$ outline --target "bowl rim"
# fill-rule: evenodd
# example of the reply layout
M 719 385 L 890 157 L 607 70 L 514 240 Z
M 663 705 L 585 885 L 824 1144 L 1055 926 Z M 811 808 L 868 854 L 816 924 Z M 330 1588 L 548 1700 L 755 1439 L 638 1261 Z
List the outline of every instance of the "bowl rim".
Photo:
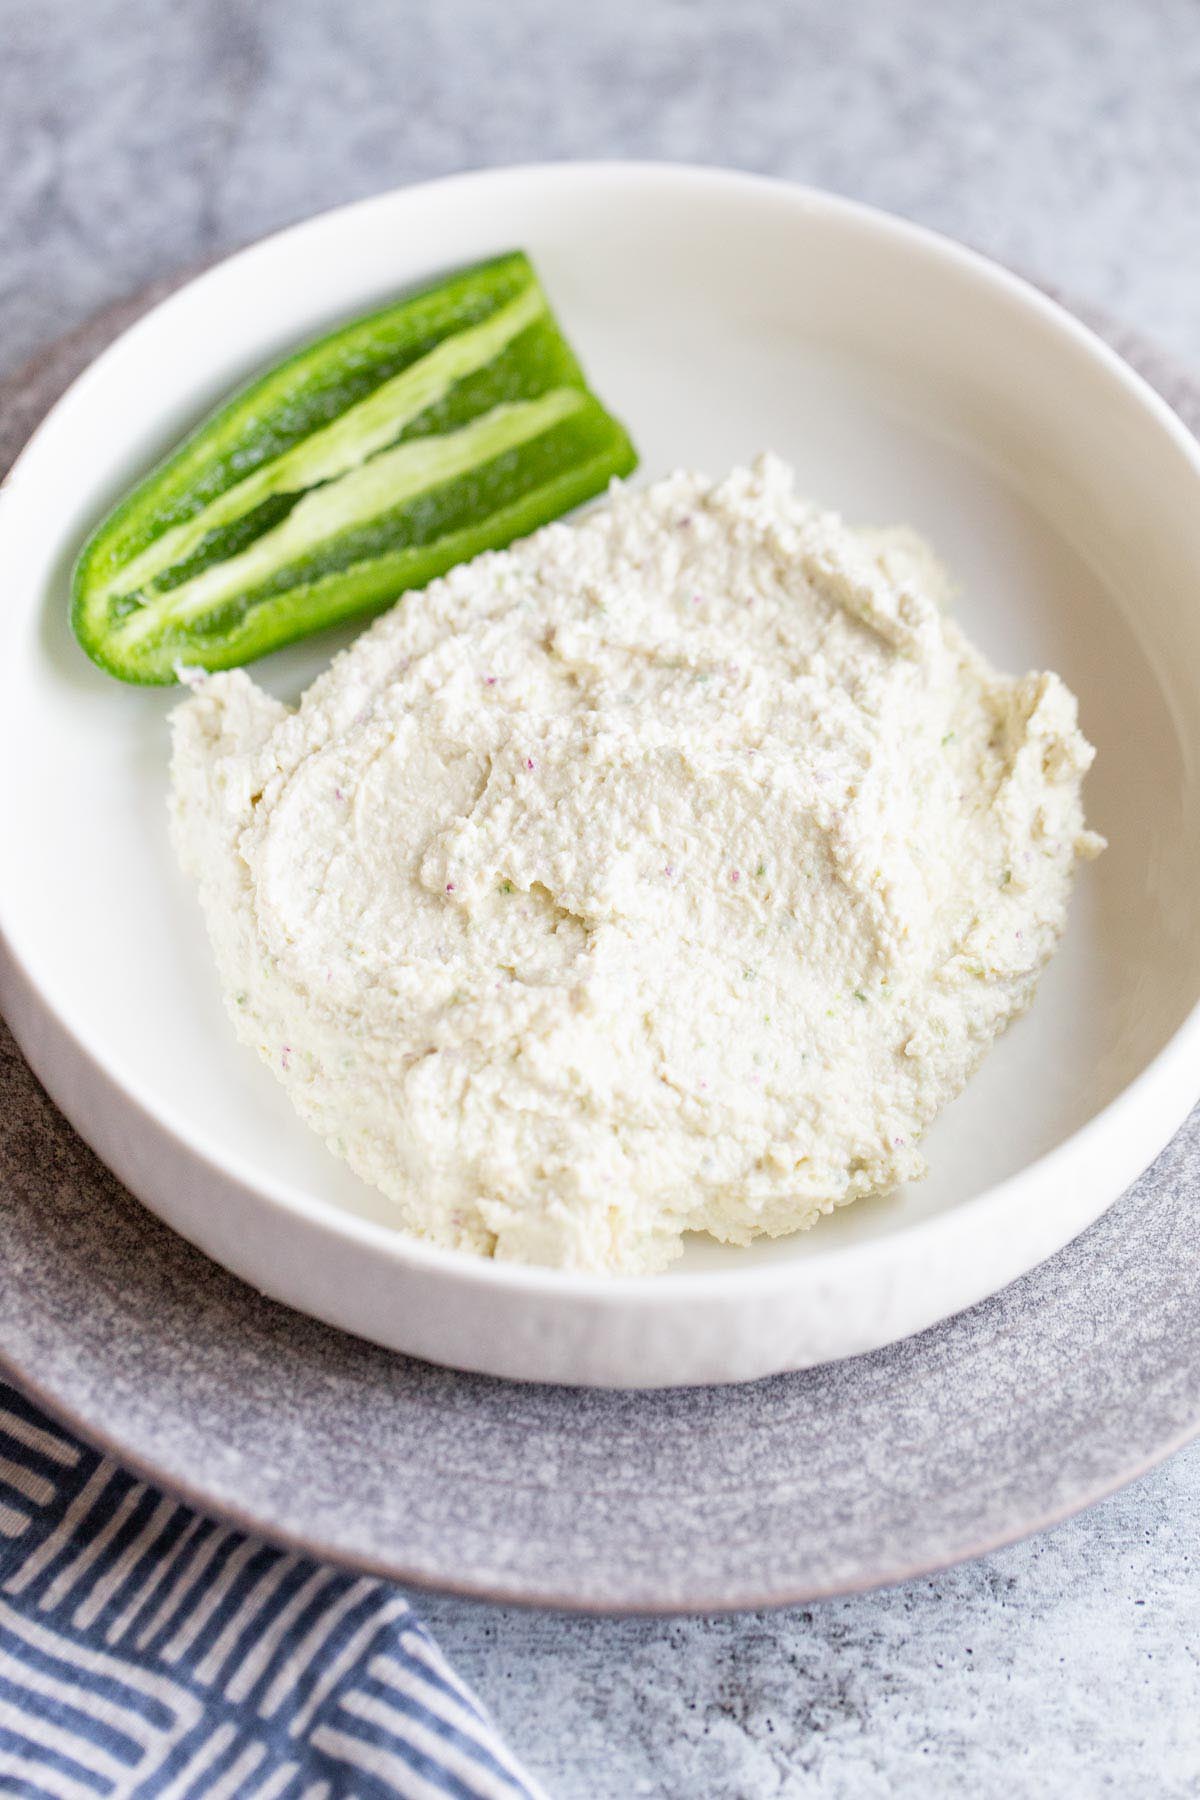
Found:
M 523 183 L 660 185 L 664 191 L 705 190 L 763 200 L 793 215 L 819 216 L 938 263 L 1033 319 L 1091 362 L 1096 372 L 1134 400 L 1187 463 L 1200 491 L 1200 443 L 1154 389 L 1083 322 L 1025 279 L 942 233 L 856 200 L 781 178 L 697 163 L 613 159 L 515 164 L 476 169 L 388 189 L 300 220 L 235 251 L 191 278 L 129 326 L 68 386 L 30 436 L 0 485 L 0 545 L 14 526 L 17 508 L 3 504 L 45 455 L 64 419 L 132 342 L 160 327 L 162 319 L 236 272 L 336 223 L 367 219 L 410 198 L 458 194 Z M 744 1300 L 800 1283 L 800 1265 L 788 1260 L 719 1269 L 673 1270 L 665 1282 L 660 1275 L 601 1275 L 488 1259 L 426 1243 L 400 1229 L 350 1212 L 292 1182 L 265 1176 L 197 1130 L 174 1106 L 147 1095 L 137 1075 L 109 1057 L 46 991 L 9 920 L 4 885 L 0 880 L 0 947 L 78 1054 L 119 1091 L 125 1103 L 212 1175 L 232 1182 L 267 1207 L 410 1269 L 516 1295 L 570 1297 L 614 1306 L 674 1310 L 700 1300 Z M 1131 1135 L 1149 1143 L 1148 1161 L 1190 1109 L 1200 1083 L 1190 1072 L 1200 1065 L 1200 997 L 1168 1040 L 1116 1096 L 1058 1144 L 1013 1174 L 945 1210 L 869 1240 L 819 1249 L 803 1267 L 810 1275 L 890 1262 L 901 1240 L 913 1254 L 1004 1209 L 1031 1180 L 1044 1188 Z

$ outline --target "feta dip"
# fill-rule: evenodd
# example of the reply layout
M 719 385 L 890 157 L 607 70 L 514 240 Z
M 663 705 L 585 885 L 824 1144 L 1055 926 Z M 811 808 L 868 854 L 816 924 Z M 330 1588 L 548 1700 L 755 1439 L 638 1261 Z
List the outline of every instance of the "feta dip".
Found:
M 328 1146 L 394 1202 L 396 1225 L 442 1246 L 581 1271 L 655 1272 L 676 1257 L 689 1230 L 737 1244 L 810 1226 L 822 1213 L 922 1175 L 921 1137 L 1007 1024 L 1025 1009 L 1063 929 L 1074 867 L 1103 846 L 1085 827 L 1079 789 L 1094 753 L 1077 728 L 1075 699 L 1055 674 L 998 675 L 943 611 L 945 580 L 932 554 L 908 531 L 860 532 L 795 495 L 791 470 L 770 455 L 718 483 L 683 472 L 641 491 L 616 486 L 602 510 L 461 566 L 384 615 L 289 710 L 240 671 L 205 678 L 174 714 L 173 825 L 179 854 L 198 885 L 232 1019 Z

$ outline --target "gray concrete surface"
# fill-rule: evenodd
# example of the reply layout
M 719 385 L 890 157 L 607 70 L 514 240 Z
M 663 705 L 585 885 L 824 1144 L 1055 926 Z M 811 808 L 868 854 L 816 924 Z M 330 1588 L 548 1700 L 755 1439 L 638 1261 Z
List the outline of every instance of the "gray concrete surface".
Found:
M 144 280 L 347 198 L 456 168 L 531 158 L 629 155 L 715 162 L 789 175 L 873 201 L 951 232 L 1101 303 L 1200 362 L 1200 8 L 1191 0 L 1011 1 L 995 8 L 946 0 L 604 0 L 0 0 L 0 369 Z M 1048 1536 L 924 1583 L 802 1612 L 668 1623 L 567 1620 L 433 1600 L 422 1603 L 434 1630 L 557 1800 L 771 1796 L 1168 1796 L 1200 1794 L 1200 1449 Z

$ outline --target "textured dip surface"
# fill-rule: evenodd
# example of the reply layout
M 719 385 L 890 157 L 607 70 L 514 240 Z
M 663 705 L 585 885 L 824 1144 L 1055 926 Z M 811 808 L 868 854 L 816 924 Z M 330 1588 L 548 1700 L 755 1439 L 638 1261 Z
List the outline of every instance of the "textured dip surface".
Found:
M 232 1018 L 329 1146 L 395 1202 L 397 1225 L 444 1245 L 573 1269 L 633 1272 L 662 1268 L 694 1229 L 737 1243 L 806 1226 L 831 1209 L 921 1174 L 920 1137 L 1006 1025 L 1025 1008 L 1063 928 L 1074 865 L 1102 844 L 1084 825 L 1079 788 L 1093 753 L 1077 729 L 1075 699 L 1053 673 L 999 676 L 943 613 L 944 579 L 931 554 L 910 532 L 859 532 L 796 497 L 787 466 L 769 456 L 719 483 L 681 473 L 643 492 L 615 488 L 603 510 L 456 569 L 379 620 L 289 711 L 240 672 L 206 678 L 174 714 L 173 822 L 181 860 L 197 880 Z

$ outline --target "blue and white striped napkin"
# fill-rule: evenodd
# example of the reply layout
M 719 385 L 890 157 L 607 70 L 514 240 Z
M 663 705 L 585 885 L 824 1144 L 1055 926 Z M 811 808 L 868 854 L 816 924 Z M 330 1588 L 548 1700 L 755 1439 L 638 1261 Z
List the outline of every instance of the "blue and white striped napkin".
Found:
M 163 1496 L 64 1434 L 11 1388 L 0 1384 L 0 1794 L 48 1800 L 369 1800 L 523 1800 L 542 1792 L 509 1754 L 487 1714 L 451 1670 L 401 1593 L 382 1581 L 349 1575 L 214 1524 Z

